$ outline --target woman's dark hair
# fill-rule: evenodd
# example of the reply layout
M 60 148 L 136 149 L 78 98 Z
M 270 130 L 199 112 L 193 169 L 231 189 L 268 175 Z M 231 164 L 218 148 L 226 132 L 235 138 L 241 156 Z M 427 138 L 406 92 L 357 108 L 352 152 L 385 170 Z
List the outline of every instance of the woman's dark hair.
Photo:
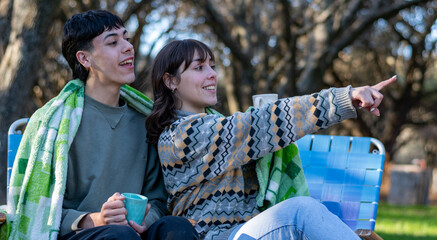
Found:
M 63 29 L 62 52 L 69 65 L 72 70 L 73 78 L 78 78 L 85 82 L 88 77 L 89 71 L 79 63 L 76 57 L 76 53 L 81 50 L 89 51 L 93 49 L 92 40 L 99 35 L 108 30 L 117 29 L 124 26 L 122 20 L 117 16 L 105 10 L 92 10 L 73 15 L 65 24 Z
M 210 48 L 202 42 L 191 39 L 187 39 L 183 40 L 178 40 L 168 43 L 156 56 L 152 67 L 151 78 L 153 88 L 154 100 L 155 98 L 154 106 L 152 111 L 146 120 L 146 124 L 148 141 L 156 146 L 160 135 L 164 129 L 177 119 L 175 111 L 179 103 L 177 98 L 173 92 L 166 85 L 163 78 L 166 73 L 170 75 L 176 83 L 180 80 L 180 74 L 187 69 L 192 62 L 195 52 L 197 51 L 200 59 L 203 63 L 209 56 L 213 62 L 214 60 L 214 56 Z M 182 64 L 184 64 L 183 71 L 179 73 L 179 69 Z

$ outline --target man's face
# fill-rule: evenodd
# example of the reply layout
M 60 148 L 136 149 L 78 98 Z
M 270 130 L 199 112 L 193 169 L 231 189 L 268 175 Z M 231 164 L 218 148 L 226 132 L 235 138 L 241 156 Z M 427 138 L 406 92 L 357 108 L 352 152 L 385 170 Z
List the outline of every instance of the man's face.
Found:
M 130 84 L 135 80 L 134 65 L 134 50 L 132 45 L 129 41 L 128 34 L 125 28 L 122 27 L 118 29 L 112 29 L 104 32 L 92 40 L 93 49 L 89 51 L 84 51 L 87 56 L 89 75 L 86 83 L 91 83 L 97 86 L 107 87 L 108 86 L 115 86 L 119 87 L 124 84 Z

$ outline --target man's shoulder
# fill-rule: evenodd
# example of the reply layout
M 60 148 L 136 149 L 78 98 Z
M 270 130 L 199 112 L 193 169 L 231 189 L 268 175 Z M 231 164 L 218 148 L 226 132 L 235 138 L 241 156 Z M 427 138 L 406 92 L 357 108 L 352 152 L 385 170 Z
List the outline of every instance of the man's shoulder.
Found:
M 130 114 L 140 117 L 145 118 L 148 116 L 144 114 L 137 110 L 133 107 L 128 104 L 126 105 L 129 107 L 127 107 L 129 114 Z
M 42 116 L 46 116 L 44 115 L 48 114 L 50 106 L 50 103 L 46 103 L 46 104 L 39 108 L 32 114 L 31 119 L 35 121 L 36 120 L 40 120 Z

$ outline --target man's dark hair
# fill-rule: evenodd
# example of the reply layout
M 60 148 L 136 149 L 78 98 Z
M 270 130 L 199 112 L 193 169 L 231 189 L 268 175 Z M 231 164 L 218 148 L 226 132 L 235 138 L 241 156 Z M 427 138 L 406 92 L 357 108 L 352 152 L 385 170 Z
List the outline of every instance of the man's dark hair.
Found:
M 117 16 L 105 10 L 92 10 L 73 15 L 65 24 L 63 31 L 62 52 L 69 65 L 72 70 L 74 79 L 78 78 L 85 82 L 90 72 L 80 64 L 76 57 L 76 53 L 81 50 L 89 51 L 93 49 L 92 40 L 99 35 L 108 30 L 117 29 L 124 26 L 122 20 Z

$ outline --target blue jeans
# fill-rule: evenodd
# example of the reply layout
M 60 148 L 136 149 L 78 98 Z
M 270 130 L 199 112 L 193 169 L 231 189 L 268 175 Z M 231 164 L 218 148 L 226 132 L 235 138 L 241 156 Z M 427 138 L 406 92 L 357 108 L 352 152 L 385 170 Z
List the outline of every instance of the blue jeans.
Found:
M 333 239 L 334 240 L 343 239 L 347 240 L 360 239 L 353 231 L 336 216 L 330 212 L 325 206 L 316 200 L 310 197 L 296 197 L 286 200 L 266 210 L 247 222 L 234 229 L 228 240 L 247 240 L 260 239 L 265 240 L 270 239 L 274 240 L 283 239 L 295 239 L 316 240 L 320 239 L 327 240 Z

